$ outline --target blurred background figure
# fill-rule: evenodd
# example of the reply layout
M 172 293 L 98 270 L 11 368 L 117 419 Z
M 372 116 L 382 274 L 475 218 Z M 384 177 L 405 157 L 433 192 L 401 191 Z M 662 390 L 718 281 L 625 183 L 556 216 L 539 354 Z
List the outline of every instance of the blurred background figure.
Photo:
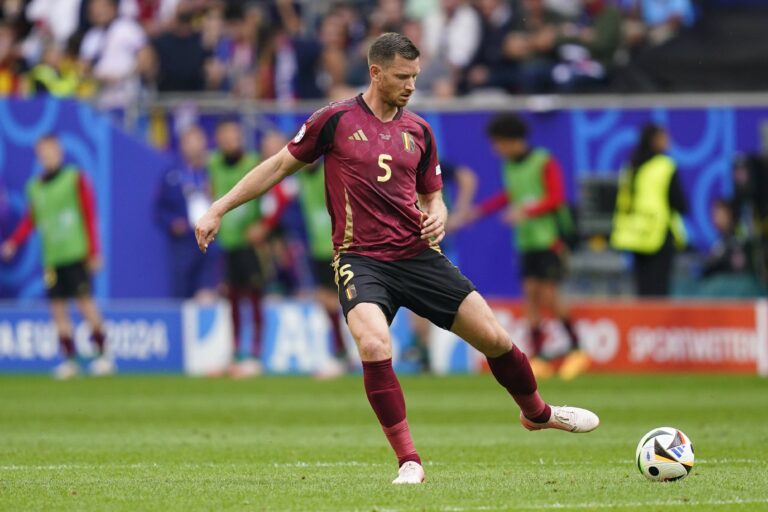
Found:
M 44 280 L 60 344 L 65 360 L 54 369 L 54 377 L 64 379 L 75 377 L 80 371 L 74 340 L 74 329 L 68 310 L 68 300 L 75 299 L 79 310 L 91 327 L 91 338 L 96 347 L 96 357 L 89 363 L 92 375 L 107 375 L 115 372 L 115 364 L 106 350 L 106 337 L 100 312 L 92 298 L 91 274 L 101 266 L 95 203 L 92 190 L 83 173 L 74 166 L 65 164 L 63 151 L 56 136 L 50 135 L 40 139 L 35 148 L 43 173 L 29 182 L 27 189 L 28 211 L 12 235 L 0 247 L 3 258 L 10 261 L 15 255 L 19 246 L 27 240 L 36 226 L 42 238 L 42 253 L 45 272 Z
M 109 109 L 126 106 L 137 99 L 140 91 L 139 65 L 140 61 L 140 53 L 146 50 L 147 40 L 143 29 L 132 19 L 120 16 L 118 12 L 118 0 L 87 0 L 88 4 L 88 18 L 92 26 L 85 34 L 80 47 L 80 60 L 87 77 L 92 77 L 98 85 L 97 103 L 100 107 Z
M 440 244 L 441 251 L 456 265 L 460 265 L 457 236 L 456 232 L 472 220 L 474 199 L 477 189 L 478 179 L 474 170 L 464 165 L 458 165 L 446 160 L 441 160 L 440 165 L 443 182 L 443 199 L 450 213 L 446 222 L 446 235 Z M 413 334 L 411 353 L 406 353 L 405 357 L 416 361 L 423 371 L 431 371 L 430 350 L 431 343 L 430 334 L 432 329 L 429 320 L 410 312 L 410 321 Z
M 236 378 L 252 377 L 262 374 L 261 355 L 261 335 L 263 326 L 262 303 L 264 280 L 262 267 L 255 249 L 265 243 L 268 230 L 262 221 L 260 201 L 254 200 L 243 205 L 224 216 L 217 240 L 224 253 L 225 269 L 226 295 L 231 307 L 235 361 L 230 369 L 230 374 Z M 227 192 L 261 160 L 258 153 L 246 151 L 241 127 L 235 120 L 223 120 L 216 128 L 216 149 L 209 159 L 208 168 L 213 200 L 217 199 Z M 252 333 L 252 342 L 247 353 L 241 354 L 239 345 L 242 331 L 240 305 L 242 300 L 247 300 L 251 307 Z
M 349 356 L 343 338 L 337 286 L 332 265 L 334 254 L 331 232 L 331 219 L 326 207 L 326 193 L 323 161 L 321 160 L 303 169 L 297 174 L 299 185 L 299 198 L 307 239 L 309 265 L 313 284 L 312 291 L 314 297 L 326 312 L 331 329 L 332 345 L 332 358 L 316 371 L 316 377 L 323 379 L 333 378 L 345 374 L 350 368 Z
M 545 335 L 542 325 L 544 313 L 548 311 L 556 317 L 568 335 L 569 347 L 559 371 L 561 377 L 569 381 L 587 370 L 590 363 L 588 356 L 580 349 L 579 338 L 560 290 L 560 284 L 566 274 L 567 245 L 564 239 L 574 228 L 566 200 L 565 186 L 561 165 L 544 147 L 531 147 L 528 142 L 528 128 L 525 122 L 515 114 L 501 113 L 492 118 L 487 127 L 487 133 L 496 152 L 502 160 L 502 178 L 506 190 L 480 206 L 479 213 L 486 215 L 506 206 L 505 221 L 514 227 L 516 248 L 521 257 L 521 274 L 525 312 L 530 332 L 531 350 L 531 365 L 537 377 L 546 378 L 555 372 L 543 350 Z
M 634 257 L 634 277 L 637 295 L 641 297 L 666 296 L 670 293 L 671 278 L 676 248 L 685 246 L 686 236 L 681 215 L 687 213 L 687 203 L 677 174 L 675 161 L 666 154 L 669 147 L 669 138 L 665 128 L 655 124 L 646 124 L 641 130 L 639 139 L 626 168 L 620 175 L 611 243 L 615 249 L 630 252 Z
M 704 260 L 700 282 L 697 287 L 696 295 L 704 297 L 725 297 L 746 298 L 760 295 L 762 291 L 755 270 L 756 269 L 754 240 L 750 239 L 747 232 L 737 222 L 732 202 L 722 199 L 715 199 L 711 209 L 712 221 L 718 233 L 718 238 L 713 244 Z
M 29 74 L 32 91 L 37 94 L 47 94 L 58 97 L 73 97 L 79 93 L 81 82 L 80 75 L 78 71 L 76 57 L 69 53 L 69 48 L 63 49 L 56 43 L 50 43 L 44 50 L 40 63 L 33 67 Z
M 165 173 L 161 181 L 155 207 L 155 215 L 159 226 L 167 234 L 170 248 L 169 274 L 171 279 L 171 293 L 174 298 L 192 298 L 202 301 L 213 301 L 218 278 L 216 270 L 218 263 L 216 250 L 210 251 L 206 255 L 197 250 L 194 237 L 194 226 L 198 218 L 207 210 L 211 202 L 207 164 L 208 160 L 206 135 L 199 126 L 191 126 L 184 131 L 180 139 L 181 159 Z
M 166 92 L 173 91 L 186 92 L 205 91 L 212 82 L 211 72 L 212 60 L 212 51 L 204 44 L 203 35 L 195 26 L 195 17 L 199 14 L 192 0 L 181 0 L 177 7 L 176 15 L 169 27 L 152 40 L 147 48 L 144 66 L 148 68 L 148 74 L 152 79 L 158 92 Z

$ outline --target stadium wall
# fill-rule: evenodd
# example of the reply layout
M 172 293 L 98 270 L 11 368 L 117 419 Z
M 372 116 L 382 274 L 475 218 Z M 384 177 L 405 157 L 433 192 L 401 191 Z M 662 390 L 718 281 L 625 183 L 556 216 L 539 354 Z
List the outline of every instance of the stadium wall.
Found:
M 0 100 L 0 237 L 8 234 L 24 210 L 24 184 L 37 170 L 31 146 L 40 135 L 50 132 L 61 133 L 68 158 L 86 170 L 96 187 L 106 265 L 95 286 L 100 299 L 157 298 L 168 297 L 168 256 L 164 238 L 152 219 L 152 201 L 161 173 L 170 163 L 169 157 L 142 142 L 142 137 L 157 130 L 157 122 L 165 123 L 170 147 L 174 146 L 174 128 L 193 111 L 210 133 L 219 118 L 237 113 L 249 129 L 249 144 L 256 145 L 263 130 L 276 128 L 291 134 L 309 114 L 308 106 L 279 112 L 273 105 L 249 109 L 229 102 L 211 109 L 189 102 L 152 109 L 154 122 L 144 118 L 128 124 L 145 130 L 138 138 L 119 128 L 126 119 L 121 112 L 108 115 L 96 112 L 85 104 L 49 99 Z M 768 117 L 768 103 L 763 97 L 741 98 L 687 95 L 683 97 L 631 98 L 618 102 L 603 96 L 584 103 L 559 104 L 549 101 L 521 104 L 510 99 L 468 107 L 423 105 L 417 108 L 433 126 L 442 158 L 472 167 L 479 175 L 479 201 L 501 190 L 499 164 L 484 136 L 484 126 L 493 112 L 501 108 L 519 108 L 531 123 L 533 143 L 548 146 L 564 166 L 570 200 L 576 200 L 575 184 L 582 175 L 614 175 L 625 161 L 640 124 L 653 120 L 669 127 L 673 142 L 671 153 L 678 162 L 691 209 L 686 221 L 693 243 L 700 248 L 708 248 L 716 236 L 708 210 L 713 198 L 731 193 L 731 162 L 736 153 L 760 150 L 761 128 Z M 517 255 L 513 251 L 509 229 L 497 217 L 485 219 L 455 235 L 453 252 L 463 270 L 483 293 L 511 298 L 519 295 Z M 31 242 L 12 265 L 0 264 L 0 297 L 33 300 L 43 296 L 38 241 Z
M 768 374 L 768 300 L 754 302 L 722 302 L 688 303 L 669 302 L 583 303 L 573 309 L 576 326 L 593 361 L 593 372 L 623 373 L 694 372 Z M 195 303 L 121 301 L 103 304 L 110 349 L 123 373 L 182 373 L 204 375 L 220 373 L 231 360 L 232 352 L 230 314 L 225 303 L 203 306 Z M 330 334 L 326 314 L 314 303 L 302 301 L 268 300 L 265 306 L 263 362 L 269 373 L 311 373 L 330 357 Z M 44 305 L 27 306 L 0 304 L 0 373 L 48 372 L 60 359 L 55 330 Z M 449 332 L 433 327 L 430 342 L 431 369 L 439 374 L 487 371 L 485 358 Z M 392 326 L 393 350 L 397 371 L 405 373 L 416 372 L 420 367 L 406 356 L 414 343 L 408 314 L 401 310 Z M 516 301 L 491 301 L 497 316 L 524 350 L 528 349 L 527 330 Z M 556 324 L 547 324 L 544 351 L 555 356 L 566 347 L 565 337 Z M 75 342 L 80 354 L 86 357 L 92 354 L 88 326 L 77 318 Z M 354 346 L 347 332 L 347 344 L 354 355 Z M 250 339 L 250 333 L 243 332 L 243 341 Z

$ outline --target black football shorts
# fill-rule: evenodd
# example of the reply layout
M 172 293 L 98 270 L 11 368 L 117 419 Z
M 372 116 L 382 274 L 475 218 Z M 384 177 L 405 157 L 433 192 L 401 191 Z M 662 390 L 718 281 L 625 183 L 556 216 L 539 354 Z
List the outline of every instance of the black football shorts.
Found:
M 263 286 L 263 275 L 259 258 L 255 250 L 251 247 L 225 251 L 226 280 L 228 285 L 234 288 L 245 289 L 261 289 Z
M 86 266 L 85 261 L 79 261 L 73 263 L 45 269 L 44 281 L 46 286 L 48 299 L 63 299 L 82 298 L 89 297 L 92 292 L 91 276 Z
M 536 250 L 536 251 L 521 252 L 521 261 L 520 272 L 523 279 L 529 278 L 558 283 L 562 281 L 566 274 L 566 267 L 562 256 L 553 250 Z
M 358 303 L 373 303 L 379 305 L 390 325 L 399 307 L 404 307 L 425 318 L 444 329 L 450 329 L 460 305 L 463 301 L 476 287 L 442 254 L 432 249 L 428 249 L 413 258 L 395 261 L 380 261 L 366 256 L 344 253 L 337 259 L 335 267 L 339 298 L 345 317 Z

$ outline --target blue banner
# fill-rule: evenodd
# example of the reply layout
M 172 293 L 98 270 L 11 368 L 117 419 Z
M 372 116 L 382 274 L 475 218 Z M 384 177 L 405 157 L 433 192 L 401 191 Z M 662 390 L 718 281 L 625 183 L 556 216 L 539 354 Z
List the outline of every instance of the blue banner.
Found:
M 115 360 L 119 371 L 127 373 L 168 372 L 183 372 L 181 315 L 179 307 L 174 304 L 157 304 L 153 305 L 126 305 L 109 306 L 104 309 L 104 328 L 108 342 L 108 352 Z M 0 308 L 0 372 L 46 372 L 62 361 L 55 327 L 45 305 L 25 307 L 6 305 Z M 91 329 L 81 317 L 73 311 L 75 343 L 80 358 L 85 364 L 95 356 L 94 347 L 90 340 Z

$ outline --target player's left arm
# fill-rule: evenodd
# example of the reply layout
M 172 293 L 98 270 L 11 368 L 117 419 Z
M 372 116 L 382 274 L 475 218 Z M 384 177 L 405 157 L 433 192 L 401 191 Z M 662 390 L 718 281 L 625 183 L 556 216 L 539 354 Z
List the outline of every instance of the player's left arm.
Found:
M 97 219 L 95 197 L 92 186 L 87 179 L 84 174 L 80 173 L 78 180 L 78 194 L 87 235 L 88 243 L 88 265 L 91 271 L 97 271 L 101 266 L 100 251 L 97 224 Z
M 443 200 L 442 189 L 426 194 L 418 194 L 420 208 L 422 212 L 421 239 L 426 240 L 431 239 L 434 243 L 438 243 L 445 237 L 445 226 L 448 215 L 447 208 Z

